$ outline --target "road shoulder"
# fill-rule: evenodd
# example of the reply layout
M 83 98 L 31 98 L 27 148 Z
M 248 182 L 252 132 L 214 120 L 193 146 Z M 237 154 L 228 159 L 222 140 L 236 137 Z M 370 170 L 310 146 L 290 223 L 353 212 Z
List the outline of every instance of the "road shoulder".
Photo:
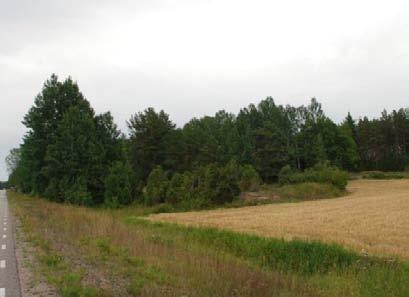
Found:
M 39 267 L 38 262 L 35 256 L 36 252 L 35 248 L 27 238 L 27 237 L 18 218 L 15 218 L 15 239 L 16 243 L 15 245 L 16 249 L 15 249 L 21 289 L 21 297 L 41 297 L 45 296 L 50 297 L 58 296 L 55 289 L 42 278 L 40 274 L 35 272 L 35 267 Z

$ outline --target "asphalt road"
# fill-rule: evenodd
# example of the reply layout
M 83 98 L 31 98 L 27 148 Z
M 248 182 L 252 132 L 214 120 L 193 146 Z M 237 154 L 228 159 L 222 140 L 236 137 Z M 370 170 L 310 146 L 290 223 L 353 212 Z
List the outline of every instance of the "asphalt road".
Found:
M 15 252 L 14 228 L 12 219 L 9 214 L 8 203 L 5 191 L 0 191 L 0 297 L 21 297 L 20 287 L 17 268 L 17 264 Z

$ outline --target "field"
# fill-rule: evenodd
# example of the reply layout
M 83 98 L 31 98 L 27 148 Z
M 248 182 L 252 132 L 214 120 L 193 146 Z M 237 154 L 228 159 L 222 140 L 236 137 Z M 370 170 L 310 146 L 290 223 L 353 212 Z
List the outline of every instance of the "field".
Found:
M 401 180 L 359 180 L 351 181 L 348 187 L 349 195 L 339 198 L 296 203 L 276 204 L 230 209 L 171 214 L 160 214 L 149 217 L 153 221 L 175 222 L 193 226 L 207 226 L 271 237 L 283 238 L 289 240 L 295 238 L 321 240 L 327 242 L 335 242 L 359 252 L 363 251 L 373 254 L 384 256 L 395 256 L 409 260 L 409 180 L 403 179 Z

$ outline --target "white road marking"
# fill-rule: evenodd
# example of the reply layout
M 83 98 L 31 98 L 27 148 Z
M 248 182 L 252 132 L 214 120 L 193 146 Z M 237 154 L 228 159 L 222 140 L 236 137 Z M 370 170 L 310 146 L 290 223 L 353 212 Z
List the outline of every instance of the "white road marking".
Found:
M 5 260 L 1 260 L 0 263 L 0 268 L 2 269 L 6 268 L 6 261 Z
M 5 234 L 3 234 L 3 238 L 6 238 L 8 236 Z
M 7 228 L 3 228 L 4 231 L 7 231 Z
M 2 244 L 1 248 L 2 250 L 6 250 L 6 244 Z
M 0 288 L 0 297 L 5 297 L 5 288 Z

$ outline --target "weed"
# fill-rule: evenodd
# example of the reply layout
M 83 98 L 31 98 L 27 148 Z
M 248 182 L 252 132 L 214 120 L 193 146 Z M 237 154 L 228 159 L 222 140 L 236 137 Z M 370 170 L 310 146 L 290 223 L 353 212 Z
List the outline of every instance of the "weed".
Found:
M 127 289 L 128 293 L 135 297 L 140 296 L 141 293 L 145 285 L 145 280 L 142 278 L 135 278 L 130 284 Z

